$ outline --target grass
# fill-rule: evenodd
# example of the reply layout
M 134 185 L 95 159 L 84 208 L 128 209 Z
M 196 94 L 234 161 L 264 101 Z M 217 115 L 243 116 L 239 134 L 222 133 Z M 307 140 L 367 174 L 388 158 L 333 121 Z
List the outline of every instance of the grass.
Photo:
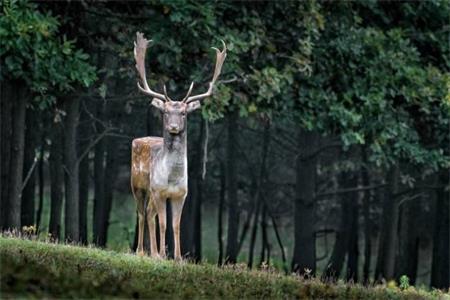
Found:
M 139 257 L 129 254 L 92 248 L 48 243 L 8 237 L 0 236 L 1 298 L 164 298 L 269 298 L 293 298 L 308 299 L 312 298 L 355 299 L 436 299 L 450 297 L 439 291 L 427 292 L 423 290 L 417 290 L 411 287 L 405 290 L 394 287 L 381 286 L 366 288 L 360 285 L 326 284 L 314 279 L 302 279 L 296 276 L 287 276 L 267 271 L 248 271 L 245 267 L 241 266 L 219 268 L 210 264 L 197 265 L 185 262 L 178 262 L 163 260 L 156 260 L 146 257 Z

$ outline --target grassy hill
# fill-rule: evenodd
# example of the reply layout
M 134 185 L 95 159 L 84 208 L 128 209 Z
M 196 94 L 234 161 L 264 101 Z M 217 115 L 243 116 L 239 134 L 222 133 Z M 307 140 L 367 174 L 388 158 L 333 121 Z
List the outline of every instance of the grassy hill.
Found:
M 46 297 L 71 298 L 115 297 L 120 298 L 250 298 L 296 298 L 379 299 L 450 299 L 450 297 L 438 291 L 428 292 L 411 288 L 401 290 L 395 287 L 387 288 L 382 286 L 366 288 L 359 285 L 325 284 L 317 280 L 307 280 L 292 276 L 286 276 L 271 272 L 257 271 L 248 271 L 243 266 L 220 268 L 207 264 L 196 265 L 185 262 L 164 261 L 92 248 L 54 244 L 0 236 L 1 278 L 1 298 L 27 297 L 40 298 Z

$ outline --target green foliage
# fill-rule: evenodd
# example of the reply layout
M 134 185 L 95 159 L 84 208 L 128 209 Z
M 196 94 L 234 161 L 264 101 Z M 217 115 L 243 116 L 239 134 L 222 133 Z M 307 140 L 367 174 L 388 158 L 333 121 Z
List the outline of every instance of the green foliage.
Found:
M 450 167 L 450 160 L 446 145 L 448 145 L 448 129 L 450 117 L 450 103 L 448 99 L 448 87 L 449 77 L 442 65 L 442 61 L 433 65 L 428 62 L 430 58 L 425 56 L 411 34 L 411 24 L 403 24 L 396 26 L 393 20 L 387 28 L 374 21 L 385 9 L 381 3 L 374 2 L 369 5 L 369 12 L 363 10 L 357 2 L 329 4 L 324 10 L 335 14 L 328 14 L 324 31 L 313 50 L 314 69 L 310 78 L 304 78 L 304 85 L 300 88 L 298 105 L 299 119 L 304 127 L 321 131 L 330 134 L 340 135 L 345 147 L 355 144 L 366 145 L 371 151 L 371 161 L 379 165 L 389 165 L 399 161 L 408 161 L 434 169 Z M 425 4 L 431 9 L 438 5 L 450 12 L 449 7 L 440 2 Z M 434 15 L 424 15 L 422 17 L 428 20 Z M 350 10 L 352 14 L 345 14 L 342 9 Z M 377 16 L 369 18 L 372 13 Z
M 405 290 L 409 288 L 410 287 L 409 283 L 409 279 L 408 276 L 404 275 L 403 274 L 400 278 L 400 286 L 399 284 L 400 289 Z
M 75 41 L 69 40 L 58 32 L 60 24 L 57 18 L 48 13 L 40 12 L 37 5 L 21 0 L 4 0 L 2 8 L 2 14 L 0 18 L 0 56 L 2 63 L 5 67 L 1 69 L 1 78 L 5 77 L 13 80 L 18 79 L 28 88 L 35 93 L 37 102 L 40 108 L 44 108 L 51 104 L 55 93 L 66 92 L 74 90 L 77 84 L 87 87 L 96 79 L 95 69 L 88 62 L 89 55 L 75 47 Z
M 320 4 L 314 1 L 279 3 L 260 3 L 256 6 L 243 3 L 193 3 L 189 1 L 160 1 L 144 7 L 152 17 L 145 29 L 155 42 L 150 51 L 158 63 L 152 62 L 149 77 L 154 80 L 162 75 L 172 93 L 182 94 L 190 81 L 207 82 L 211 75 L 193 61 L 205 66 L 212 65 L 213 53 L 206 55 L 205 50 L 218 43 L 218 38 L 225 39 L 229 52 L 221 79 L 236 78 L 232 83 L 219 85 L 215 95 L 204 103 L 202 115 L 212 120 L 220 118 L 229 111 L 237 109 L 243 118 L 261 114 L 271 116 L 279 114 L 285 118 L 294 117 L 301 127 L 333 135 L 339 135 L 346 149 L 354 144 L 365 145 L 370 151 L 370 160 L 378 166 L 392 164 L 398 161 L 408 161 L 434 169 L 450 167 L 449 153 L 446 149 L 450 114 L 449 77 L 446 71 L 448 47 L 443 29 L 435 30 L 447 21 L 445 11 L 450 12 L 449 5 L 442 1 L 391 5 L 377 2 L 360 3 L 356 2 L 326 3 Z M 205 84 L 197 86 L 194 92 L 204 92 Z M 400 17 L 401 23 L 390 13 L 392 9 Z
M 214 96 L 204 101 L 202 116 L 215 121 L 234 109 L 239 111 L 241 117 L 276 116 L 296 122 L 301 127 L 331 135 L 339 135 L 344 146 L 361 145 L 370 150 L 370 161 L 379 166 L 388 166 L 399 161 L 408 161 L 434 170 L 450 167 L 448 128 L 450 124 L 450 85 L 447 36 L 448 32 L 447 21 L 450 10 L 448 1 L 411 2 L 394 4 L 374 1 L 362 2 L 327 2 L 305 1 L 248 3 L 244 2 L 197 2 L 185 0 L 172 1 L 163 0 L 143 3 L 136 8 L 136 14 L 119 13 L 117 8 L 100 4 L 90 5 L 85 25 L 78 30 L 88 40 L 83 43 L 96 46 L 98 51 L 110 51 L 128 62 L 133 61 L 132 42 L 136 31 L 142 31 L 153 40 L 147 55 L 147 76 L 150 85 L 161 92 L 163 83 L 167 85 L 169 94 L 176 99 L 183 97 L 191 81 L 195 82 L 193 94 L 204 92 L 211 77 L 215 58 L 211 46 L 219 46 L 222 38 L 228 46 L 228 55 L 219 81 L 234 79 L 227 83 L 219 83 Z M 41 105 L 45 106 L 51 92 L 68 92 L 77 84 L 88 85 L 95 79 L 95 71 L 88 63 L 88 56 L 58 32 L 60 21 L 51 15 L 40 12 L 40 6 L 23 1 L 8 0 L 3 6 L 3 15 L 0 19 L 0 55 L 5 66 L 1 75 L 24 80 L 31 90 L 38 92 Z M 138 78 L 131 62 L 115 70 L 98 70 L 99 75 L 105 73 L 135 82 Z M 104 84 L 98 91 L 103 99 L 107 93 Z M 101 23 L 94 20 L 96 14 L 104 16 Z
M 347 299 L 437 299 L 445 294 L 438 291 L 433 294 L 411 288 L 404 291 L 394 288 L 387 289 L 383 287 L 366 288 L 359 285 L 327 284 L 315 279 L 307 280 L 292 276 L 287 276 L 267 271 L 248 271 L 246 267 L 240 265 L 221 268 L 206 264 L 197 265 L 186 262 L 179 263 L 138 257 L 133 255 L 95 249 L 0 237 L 0 256 L 2 268 L 1 291 L 3 296 L 15 298 L 94 298 L 98 297 L 143 298 L 265 298 L 275 299 L 296 298 L 301 299 L 322 298 Z

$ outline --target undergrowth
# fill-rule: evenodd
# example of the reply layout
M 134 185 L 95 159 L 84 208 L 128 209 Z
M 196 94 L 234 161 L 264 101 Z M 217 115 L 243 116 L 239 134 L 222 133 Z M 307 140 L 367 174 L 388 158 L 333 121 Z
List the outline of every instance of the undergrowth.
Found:
M 57 244 L 0 236 L 1 298 L 29 297 L 38 298 L 160 298 L 266 298 L 335 299 L 450 299 L 449 295 L 439 291 L 429 292 L 412 287 L 402 288 L 384 286 L 366 287 L 356 284 L 324 283 L 316 279 L 306 279 L 295 276 L 288 276 L 269 271 L 250 271 L 241 265 L 220 268 L 210 264 L 195 264 L 155 259 L 93 248 Z

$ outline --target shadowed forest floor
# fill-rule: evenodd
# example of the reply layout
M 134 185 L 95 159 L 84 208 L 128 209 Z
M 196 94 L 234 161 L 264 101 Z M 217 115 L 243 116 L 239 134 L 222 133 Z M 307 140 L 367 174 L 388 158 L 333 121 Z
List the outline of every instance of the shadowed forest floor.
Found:
M 326 284 L 314 279 L 301 279 L 295 276 L 286 276 L 275 272 L 263 271 L 249 271 L 242 265 L 221 268 L 208 264 L 197 265 L 186 262 L 165 261 L 139 257 L 129 254 L 90 248 L 55 244 L 5 237 L 0 237 L 1 277 L 1 298 L 27 297 L 86 298 L 110 296 L 124 298 L 283 298 L 386 299 L 450 299 L 450 296 L 439 291 L 428 292 L 423 290 L 417 290 L 412 287 L 402 290 L 394 286 L 379 286 L 367 288 L 359 285 L 338 284 Z

